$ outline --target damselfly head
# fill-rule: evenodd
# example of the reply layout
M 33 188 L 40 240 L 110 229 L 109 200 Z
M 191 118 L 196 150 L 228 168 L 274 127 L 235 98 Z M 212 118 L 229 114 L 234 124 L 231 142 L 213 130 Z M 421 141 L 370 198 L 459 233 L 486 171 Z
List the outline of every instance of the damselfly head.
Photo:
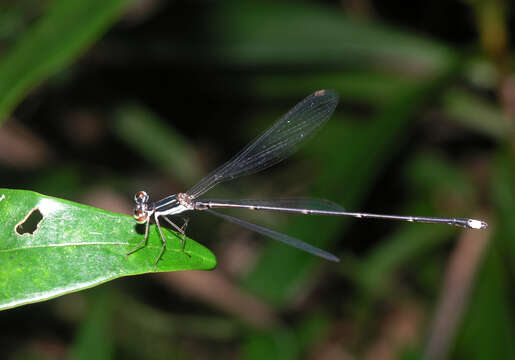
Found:
M 148 203 L 149 199 L 148 194 L 144 191 L 140 191 L 135 194 L 134 199 L 136 203 L 133 216 L 137 223 L 141 224 L 145 223 L 149 220 L 149 216 L 153 214 L 153 205 Z
M 139 191 L 135 194 L 134 199 L 137 204 L 147 203 L 149 199 L 149 198 L 148 194 L 144 191 Z

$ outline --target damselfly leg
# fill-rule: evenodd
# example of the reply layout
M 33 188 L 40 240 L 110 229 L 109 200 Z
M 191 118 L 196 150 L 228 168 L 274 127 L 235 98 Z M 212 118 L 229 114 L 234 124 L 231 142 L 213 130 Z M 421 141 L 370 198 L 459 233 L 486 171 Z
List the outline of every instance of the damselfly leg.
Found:
M 164 219 L 182 235 L 182 250 L 186 255 L 191 256 L 184 251 L 185 247 L 186 236 L 185 231 L 189 222 L 189 218 L 187 217 L 181 217 L 183 221 L 183 225 L 180 227 L 173 222 L 168 218 L 167 217 L 163 217 Z
M 142 248 L 146 246 L 148 239 L 149 229 L 150 221 L 146 221 L 145 228 L 145 235 L 144 237 L 138 245 L 128 252 L 127 251 L 126 258 L 127 260 L 128 258 L 128 256 L 133 253 L 134 253 Z

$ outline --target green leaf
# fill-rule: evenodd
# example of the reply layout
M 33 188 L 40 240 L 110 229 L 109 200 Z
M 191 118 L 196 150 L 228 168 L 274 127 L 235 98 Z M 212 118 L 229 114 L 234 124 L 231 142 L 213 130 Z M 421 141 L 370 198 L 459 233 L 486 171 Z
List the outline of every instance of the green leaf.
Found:
M 7 117 L 12 110 L 32 88 L 74 60 L 78 54 L 94 42 L 123 11 L 131 1 L 125 0 L 68 0 L 64 1 L 53 1 L 47 12 L 28 31 L 22 35 L 16 44 L 6 52 L 0 64 L 0 124 Z
M 153 272 L 154 262 L 161 249 L 161 243 L 156 227 L 151 225 L 148 245 L 126 258 L 126 253 L 135 247 L 142 239 L 144 235 L 138 231 L 134 221 L 130 216 L 119 214 L 64 200 L 50 197 L 28 191 L 0 189 L 0 293 L 0 310 L 45 300 L 97 285 L 119 277 Z M 216 267 L 216 259 L 210 250 L 190 239 L 186 240 L 185 251 L 189 256 L 181 252 L 181 241 L 174 232 L 163 229 L 167 242 L 167 248 L 157 267 L 157 271 L 198 270 L 208 270 Z

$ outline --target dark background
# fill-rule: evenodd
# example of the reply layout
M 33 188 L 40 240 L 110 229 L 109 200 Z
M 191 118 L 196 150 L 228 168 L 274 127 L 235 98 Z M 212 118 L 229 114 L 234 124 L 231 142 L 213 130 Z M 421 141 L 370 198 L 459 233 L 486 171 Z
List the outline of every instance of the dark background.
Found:
M 313 243 L 343 258 L 339 265 L 323 261 L 203 214 L 193 216 L 187 234 L 216 253 L 219 267 L 211 272 L 178 272 L 123 278 L 89 290 L 1 312 L 0 353 L 10 359 L 99 358 L 192 359 L 296 359 L 515 359 L 513 297 L 515 195 L 513 163 L 515 92 L 512 56 L 513 12 L 511 2 L 478 0 L 417 2 L 389 1 L 172 1 L 136 1 L 118 13 L 92 43 L 54 71 L 36 81 L 11 109 L 1 107 L 0 166 L 1 187 L 31 190 L 130 215 L 133 193 L 144 188 L 154 199 L 186 190 L 209 171 L 226 160 L 304 97 L 318 89 L 329 88 L 341 93 L 340 105 L 327 125 L 290 160 L 261 173 L 216 187 L 209 197 L 266 197 L 308 196 L 332 199 L 352 211 L 416 215 L 484 218 L 490 224 L 488 231 L 470 231 L 438 225 L 237 212 L 239 216 Z M 0 4 L 0 55 L 5 58 L 37 23 L 52 11 L 52 2 L 8 1 Z M 0 73 L 6 68 L 0 57 Z

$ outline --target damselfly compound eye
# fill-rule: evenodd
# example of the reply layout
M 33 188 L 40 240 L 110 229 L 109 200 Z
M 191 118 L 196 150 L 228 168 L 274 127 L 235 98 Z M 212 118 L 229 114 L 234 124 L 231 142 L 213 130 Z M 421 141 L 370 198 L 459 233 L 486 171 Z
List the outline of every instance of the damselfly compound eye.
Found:
M 147 202 L 149 198 L 148 194 L 144 191 L 140 191 L 136 193 L 134 198 L 135 202 L 139 203 L 146 202 Z
M 136 209 L 134 212 L 134 215 L 133 215 L 137 223 L 142 224 L 146 222 L 148 218 L 148 214 L 145 211 L 140 209 Z

